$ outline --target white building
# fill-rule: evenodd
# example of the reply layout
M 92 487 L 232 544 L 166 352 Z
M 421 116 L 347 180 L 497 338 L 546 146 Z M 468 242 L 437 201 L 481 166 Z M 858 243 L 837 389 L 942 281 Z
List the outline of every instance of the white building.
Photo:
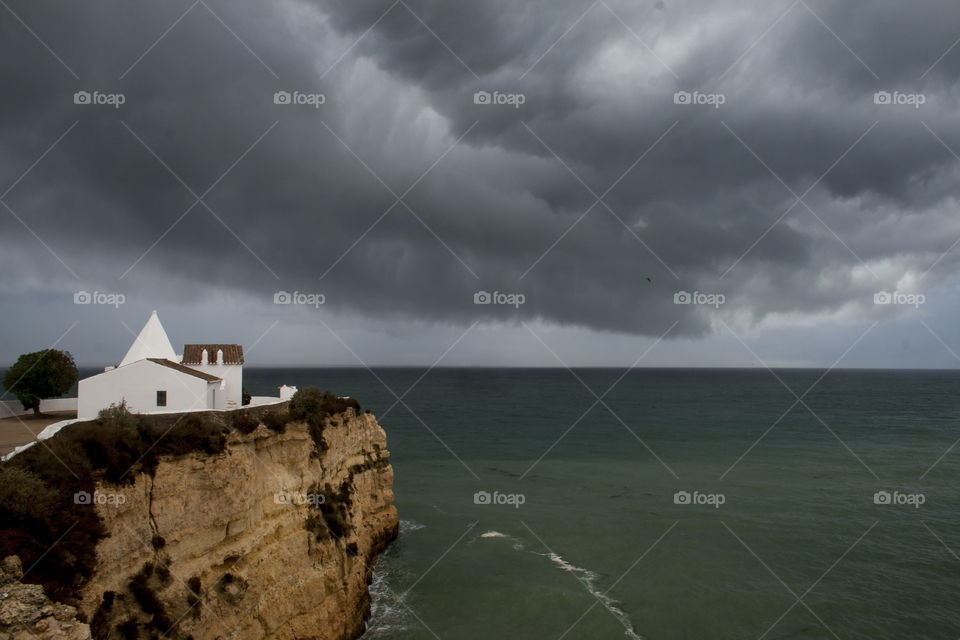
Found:
M 125 401 L 130 412 L 151 413 L 169 411 L 175 412 L 212 409 L 216 407 L 221 380 L 213 376 L 196 371 L 167 359 L 155 358 L 145 358 L 124 366 L 115 368 L 81 380 L 78 389 L 78 419 L 95 418 L 101 409 Z
M 175 412 L 239 408 L 242 403 L 242 378 L 243 348 L 236 344 L 185 344 L 183 357 L 176 354 L 154 310 L 147 322 L 118 366 L 106 368 L 104 372 L 78 381 L 78 419 L 95 418 L 100 410 L 124 401 L 131 411 L 143 413 Z
M 244 361 L 242 346 L 237 344 L 186 344 L 180 362 L 191 369 L 213 376 L 223 381 L 223 405 L 216 408 L 236 409 L 242 406 L 242 372 Z

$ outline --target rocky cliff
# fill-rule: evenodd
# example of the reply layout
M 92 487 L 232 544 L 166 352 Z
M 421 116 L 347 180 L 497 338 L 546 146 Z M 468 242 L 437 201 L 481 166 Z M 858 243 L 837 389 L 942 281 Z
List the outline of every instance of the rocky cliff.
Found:
M 89 501 L 102 521 L 107 534 L 96 546 L 96 568 L 79 590 L 78 610 L 89 623 L 93 637 L 99 640 L 160 637 L 188 639 L 289 640 L 299 639 L 346 640 L 361 635 L 370 608 L 368 587 L 377 553 L 397 535 L 398 517 L 393 502 L 393 474 L 384 432 L 372 415 L 349 410 L 326 418 L 318 446 L 305 422 L 292 422 L 278 432 L 261 425 L 250 432 L 230 431 L 222 453 L 161 457 L 152 474 L 140 473 L 129 486 L 100 483 Z
M 23 584 L 19 581 L 23 575 L 22 564 L 17 556 L 9 556 L 0 563 L 0 640 L 91 640 L 89 626 L 78 621 L 76 608 L 66 605 L 51 602 L 44 592 L 42 586 L 34 584 Z

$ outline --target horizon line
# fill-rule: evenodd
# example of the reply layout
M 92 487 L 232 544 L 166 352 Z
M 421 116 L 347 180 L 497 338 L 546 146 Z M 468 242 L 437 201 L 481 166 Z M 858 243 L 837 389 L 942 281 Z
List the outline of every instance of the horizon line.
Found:
M 501 370 L 505 369 L 564 370 L 570 369 L 643 370 L 757 370 L 762 371 L 767 369 L 780 370 L 804 370 L 885 371 L 960 371 L 960 367 L 949 368 L 929 366 L 908 367 L 885 366 L 875 367 L 853 366 L 781 365 L 774 366 L 752 365 L 652 365 L 640 366 L 618 365 L 572 365 L 568 367 L 555 365 L 520 365 L 508 364 L 458 365 L 402 364 L 372 364 L 368 365 L 338 364 L 313 365 L 309 364 L 266 364 L 243 364 L 245 369 L 354 369 L 358 370 L 375 369 L 423 369 L 446 370 L 481 369 Z M 115 365 L 111 363 L 95 363 L 87 365 L 78 365 L 78 369 L 89 369 Z M 0 368 L 9 368 L 13 363 L 0 364 Z

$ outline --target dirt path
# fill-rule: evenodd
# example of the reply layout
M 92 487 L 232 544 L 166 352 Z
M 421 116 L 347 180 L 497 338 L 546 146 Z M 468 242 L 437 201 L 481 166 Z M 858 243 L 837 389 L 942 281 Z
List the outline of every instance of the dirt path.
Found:
M 50 412 L 38 418 L 31 415 L 0 419 L 0 455 L 5 455 L 18 446 L 22 445 L 35 440 L 35 436 L 41 432 L 45 427 L 59 421 L 76 417 L 76 412 Z

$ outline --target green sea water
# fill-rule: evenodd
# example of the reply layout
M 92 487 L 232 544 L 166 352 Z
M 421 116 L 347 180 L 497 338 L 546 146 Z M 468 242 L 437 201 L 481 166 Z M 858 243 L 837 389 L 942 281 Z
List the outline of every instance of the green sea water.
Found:
M 927 371 L 767 370 L 435 369 L 246 369 L 245 384 L 254 395 L 273 393 L 278 384 L 314 385 L 356 398 L 375 413 L 388 434 L 402 534 L 377 562 L 367 639 L 580 638 L 960 638 L 960 446 L 951 449 L 960 437 L 960 373 Z

